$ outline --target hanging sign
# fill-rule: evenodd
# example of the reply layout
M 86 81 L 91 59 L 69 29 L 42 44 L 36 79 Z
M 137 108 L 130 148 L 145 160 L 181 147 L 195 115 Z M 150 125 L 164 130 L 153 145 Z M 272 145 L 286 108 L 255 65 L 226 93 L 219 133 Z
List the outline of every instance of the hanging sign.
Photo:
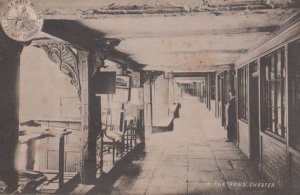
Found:
M 130 77 L 128 76 L 116 76 L 116 87 L 119 88 L 123 88 L 127 89 L 130 88 Z

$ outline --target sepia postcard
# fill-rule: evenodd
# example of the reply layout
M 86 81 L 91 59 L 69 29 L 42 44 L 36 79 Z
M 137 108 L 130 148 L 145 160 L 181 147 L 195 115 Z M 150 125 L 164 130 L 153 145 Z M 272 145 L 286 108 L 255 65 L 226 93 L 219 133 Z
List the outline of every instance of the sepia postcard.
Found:
M 294 0 L 0 0 L 0 194 L 79 194 L 122 195 L 264 195 L 300 194 L 300 0 Z

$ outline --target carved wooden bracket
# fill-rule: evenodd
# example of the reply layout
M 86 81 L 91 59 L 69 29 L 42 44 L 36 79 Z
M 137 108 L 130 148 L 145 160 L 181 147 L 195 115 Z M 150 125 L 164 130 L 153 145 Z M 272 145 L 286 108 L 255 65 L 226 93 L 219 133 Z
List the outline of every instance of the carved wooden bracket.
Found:
M 78 59 L 76 53 L 65 43 L 55 42 L 51 42 L 53 43 L 47 43 L 40 45 L 45 51 L 50 59 L 50 60 L 59 65 L 60 70 L 65 74 L 70 77 L 71 81 L 71 84 L 75 86 L 78 91 L 79 99 L 81 96 L 81 86 L 79 76 Z
M 113 50 L 115 46 L 117 46 L 120 42 L 120 40 L 111 38 L 106 38 L 108 39 L 100 40 L 95 40 L 95 44 L 92 55 L 92 59 L 94 67 L 93 70 L 93 76 L 99 68 L 104 67 L 105 63 L 105 59 L 108 59 L 108 53 Z
M 156 82 L 154 81 L 161 75 L 163 75 L 163 72 L 161 71 L 155 71 L 152 78 L 152 82 Z
M 104 53 L 100 51 L 96 51 L 96 53 L 95 51 L 92 57 L 93 63 L 94 68 L 93 66 L 93 77 L 99 68 L 104 67 L 105 63 L 105 59 L 106 59 L 105 53 Z
M 60 70 L 65 74 L 71 79 L 71 84 L 75 86 L 78 91 L 78 95 L 81 100 L 81 84 L 79 76 L 79 68 L 78 55 L 71 48 L 69 43 L 64 42 L 60 42 L 48 40 L 47 42 L 42 41 L 35 44 L 36 47 L 42 48 L 47 54 L 50 60 L 59 65 Z M 104 66 L 104 61 L 107 57 L 107 53 L 117 45 L 119 44 L 120 40 L 114 39 L 107 39 L 103 40 L 95 40 L 95 46 L 91 54 L 93 67 L 93 76 L 99 68 Z
M 142 71 L 141 78 L 142 76 L 142 84 L 143 84 L 148 80 L 150 80 L 150 82 L 154 82 L 158 77 L 159 76 L 163 74 L 163 72 L 159 71 Z

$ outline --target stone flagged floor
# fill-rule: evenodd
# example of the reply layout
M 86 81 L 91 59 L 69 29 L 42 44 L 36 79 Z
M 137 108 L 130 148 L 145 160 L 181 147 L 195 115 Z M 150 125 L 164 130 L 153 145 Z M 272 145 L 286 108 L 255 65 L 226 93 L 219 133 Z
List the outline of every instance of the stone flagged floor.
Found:
M 174 195 L 179 194 L 218 194 L 222 195 L 227 194 L 274 194 L 278 188 L 256 187 L 267 180 L 261 179 L 258 173 L 247 158 L 235 144 L 230 142 L 225 142 L 226 136 L 226 132 L 220 124 L 220 120 L 215 118 L 212 112 L 208 111 L 203 103 L 202 105 L 196 98 L 188 96 L 184 96 L 181 103 L 180 118 L 174 120 L 174 131 L 161 133 L 153 134 L 147 139 L 145 152 L 141 154 L 128 164 L 124 165 L 122 174 L 112 182 L 110 189 L 102 190 L 103 194 L 127 194 L 134 195 L 142 194 L 151 195 L 170 194 Z M 101 191 L 97 191 L 101 194 Z

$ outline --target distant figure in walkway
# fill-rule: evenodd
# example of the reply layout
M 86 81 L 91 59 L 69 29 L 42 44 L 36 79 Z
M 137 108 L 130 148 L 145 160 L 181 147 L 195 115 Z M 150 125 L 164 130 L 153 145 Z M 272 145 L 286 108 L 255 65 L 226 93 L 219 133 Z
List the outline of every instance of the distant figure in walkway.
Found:
M 236 104 L 235 100 L 234 91 L 230 90 L 232 91 L 229 91 L 229 99 L 230 97 L 227 113 L 227 128 L 226 126 L 227 132 L 227 142 L 231 142 L 236 141 Z

